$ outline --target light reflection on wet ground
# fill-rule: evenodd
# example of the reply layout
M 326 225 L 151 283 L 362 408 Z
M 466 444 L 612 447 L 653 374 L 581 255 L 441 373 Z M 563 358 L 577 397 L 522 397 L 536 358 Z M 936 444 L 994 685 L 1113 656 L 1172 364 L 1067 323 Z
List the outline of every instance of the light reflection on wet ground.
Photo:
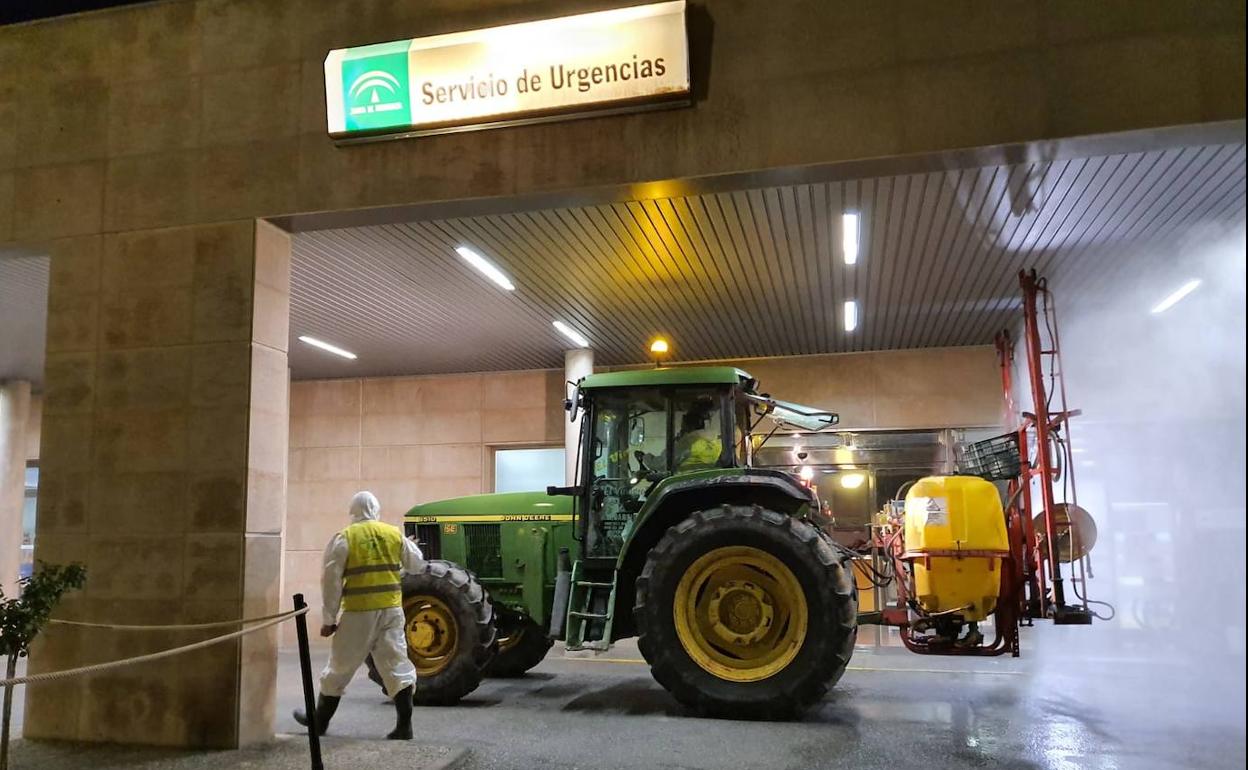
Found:
M 417 710 L 418 723 L 426 741 L 473 747 L 472 768 L 752 768 L 961 768 L 968 767 L 1129 769 L 1133 768 L 1244 767 L 1243 680 L 1192 681 L 1190 667 L 1178 661 L 1166 666 L 1135 653 L 1125 662 L 1106 652 L 1113 642 L 1084 643 L 1089 634 L 1114 634 L 1111 628 L 1056 629 L 1046 626 L 1026 631 L 1024 658 L 966 659 L 915 656 L 898 651 L 858 650 L 851 669 L 826 701 L 797 723 L 766 723 L 702 719 L 688 715 L 650 677 L 631 644 L 619 645 L 606 661 L 565 658 L 555 653 L 524 679 L 488 681 L 459 707 Z M 367 682 L 357 679 L 335 721 L 335 733 L 352 736 L 380 735 L 392 713 Z M 299 698 L 295 660 L 283 657 L 278 729 L 293 730 L 288 714 Z

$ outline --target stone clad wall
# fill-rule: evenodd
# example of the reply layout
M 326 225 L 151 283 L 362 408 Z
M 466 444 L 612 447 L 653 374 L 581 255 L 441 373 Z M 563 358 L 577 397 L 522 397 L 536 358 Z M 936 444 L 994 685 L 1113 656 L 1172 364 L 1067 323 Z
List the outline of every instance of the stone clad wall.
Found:
M 18 243 L 52 255 L 37 558 L 88 562 L 91 586 L 63 608 L 67 616 L 136 623 L 240 616 L 274 605 L 280 580 L 280 511 L 285 491 L 285 271 L 282 238 L 254 220 L 278 215 L 544 192 L 1244 118 L 1244 4 L 1231 0 L 1184 4 L 1158 0 L 1128 3 L 1030 2 L 943 4 L 707 1 L 696 13 L 713 28 L 710 64 L 694 73 L 700 102 L 693 108 L 339 148 L 325 137 L 322 62 L 328 49 L 539 18 L 618 5 L 607 0 L 353 0 L 172 0 L 0 29 L 0 245 Z M 266 738 L 272 726 L 272 641 L 217 649 L 195 660 L 27 689 L 26 735 L 125 742 L 228 746 Z M 46 670 L 137 652 L 175 639 L 145 636 L 145 641 L 57 631 L 34 655 L 32 670 Z
M 67 597 L 58 613 L 66 619 L 137 624 L 195 623 L 271 614 L 278 610 L 287 454 L 287 334 L 290 244 L 288 235 L 265 223 L 243 222 L 62 239 L 53 244 L 50 281 L 52 302 L 74 305 L 50 325 L 42 419 L 36 558 L 54 563 L 81 562 L 89 569 L 87 587 Z M 276 631 L 155 664 L 28 687 L 24 735 L 155 744 L 229 746 L 268 738 L 272 732 Z M 58 627 L 44 635 L 29 664 L 32 673 L 127 657 L 205 638 L 219 631 L 127 633 Z
M 39 455 L 42 409 L 42 395 L 32 394 L 30 404 L 28 420 L 25 433 L 26 439 L 26 446 L 25 459 L 29 461 L 37 459 Z
M 606 0 L 426 0 L 422 2 L 294 0 L 173 0 L 0 29 L 0 243 L 283 214 L 527 193 L 908 154 L 1244 117 L 1244 4 L 1233 0 L 1181 3 L 1158 0 L 1131 3 L 1019 2 L 916 4 L 829 2 L 707 2 L 698 4 L 711 29 L 710 65 L 694 69 L 697 107 L 339 148 L 326 137 L 322 60 L 331 48 L 443 33 L 620 5 Z

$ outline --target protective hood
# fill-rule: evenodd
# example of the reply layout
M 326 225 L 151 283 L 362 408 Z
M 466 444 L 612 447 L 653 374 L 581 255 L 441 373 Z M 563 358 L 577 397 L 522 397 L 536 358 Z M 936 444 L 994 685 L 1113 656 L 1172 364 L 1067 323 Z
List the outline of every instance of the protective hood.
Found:
M 378 520 L 380 511 L 380 504 L 376 497 L 369 491 L 361 491 L 354 495 L 351 501 L 349 511 L 352 523 L 363 521 Z

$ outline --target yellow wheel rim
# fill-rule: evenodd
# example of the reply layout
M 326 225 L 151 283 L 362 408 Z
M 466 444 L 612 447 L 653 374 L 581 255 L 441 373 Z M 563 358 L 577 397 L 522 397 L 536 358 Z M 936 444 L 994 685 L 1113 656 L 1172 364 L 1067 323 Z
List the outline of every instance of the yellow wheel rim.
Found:
M 515 647 L 521 640 L 525 633 L 525 629 L 522 625 L 509 635 L 500 637 L 498 641 L 498 653 L 504 653 Z
M 404 599 L 405 631 L 409 657 L 417 670 L 418 676 L 429 676 L 439 673 L 450 663 L 456 651 L 458 636 L 458 627 L 450 608 L 438 598 L 430 596 L 412 596 Z
M 686 653 L 703 669 L 721 679 L 736 682 L 754 682 L 773 676 L 790 664 L 802 647 L 808 629 L 808 609 L 804 593 L 793 572 L 775 556 L 753 547 L 735 546 L 715 549 L 698 558 L 685 572 L 676 589 L 673 611 L 677 635 Z

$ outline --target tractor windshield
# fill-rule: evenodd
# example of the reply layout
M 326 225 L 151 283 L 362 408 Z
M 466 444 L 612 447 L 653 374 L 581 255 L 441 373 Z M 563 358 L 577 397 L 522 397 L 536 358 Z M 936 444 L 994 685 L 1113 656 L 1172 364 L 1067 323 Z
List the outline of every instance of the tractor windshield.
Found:
M 619 551 L 634 517 L 655 485 L 667 476 L 734 464 L 733 452 L 725 451 L 724 392 L 702 388 L 637 388 L 604 393 L 594 398 L 589 453 L 591 475 L 587 539 L 591 555 L 613 555 Z
M 605 393 L 594 400 L 590 453 L 592 469 L 586 542 L 588 552 L 593 555 L 612 555 L 618 552 L 625 536 L 625 530 L 644 499 L 645 490 L 654 482 L 653 476 L 667 473 L 668 418 L 666 397 L 659 389 L 637 389 L 614 393 Z

